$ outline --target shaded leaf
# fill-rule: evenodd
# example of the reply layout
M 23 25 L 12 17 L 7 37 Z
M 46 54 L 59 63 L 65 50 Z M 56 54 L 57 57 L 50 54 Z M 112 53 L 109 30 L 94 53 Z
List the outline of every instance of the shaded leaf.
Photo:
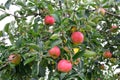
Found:
M 39 46 L 33 43 L 29 43 L 31 44 L 26 44 L 32 49 L 34 49 L 38 51 L 40 50 Z
M 4 28 L 4 31 L 8 33 L 9 31 L 9 27 L 10 23 L 7 23 Z
M 4 19 L 6 17 L 10 15 L 8 14 L 3 14 L 1 15 L 0 16 L 0 20 Z
M 5 2 L 5 6 L 8 10 L 10 6 L 10 5 L 12 1 L 13 0 L 7 0 L 6 4 Z
M 0 5 L 0 8 L 5 10 L 5 7 L 2 5 Z
M 84 50 L 81 51 L 77 53 L 73 56 L 73 60 L 75 60 L 84 54 Z
M 34 56 L 25 60 L 24 65 L 25 65 L 35 60 L 35 57 Z
M 55 41 L 51 43 L 51 46 L 55 46 L 60 44 L 61 42 L 62 44 L 62 40 L 60 38 L 59 40 L 55 40 Z

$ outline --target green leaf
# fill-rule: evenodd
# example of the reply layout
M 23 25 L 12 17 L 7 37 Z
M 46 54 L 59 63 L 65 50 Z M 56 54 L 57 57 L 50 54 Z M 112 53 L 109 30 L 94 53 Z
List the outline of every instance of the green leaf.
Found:
M 5 2 L 5 6 L 8 10 L 10 6 L 10 5 L 12 1 L 13 0 L 7 0 L 6 4 Z
M 55 19 L 56 23 L 60 23 L 60 21 L 61 23 L 60 18 L 58 14 L 52 14 L 52 15 Z
M 87 57 L 92 57 L 96 56 L 96 52 L 88 50 L 85 50 L 84 56 Z
M 4 10 L 5 10 L 5 7 L 2 5 L 0 5 L 0 8 Z
M 3 36 L 3 31 L 0 31 L 0 37 Z
M 4 28 L 4 31 L 8 33 L 9 33 L 9 27 L 10 23 L 7 23 Z
M 56 40 L 51 43 L 51 45 L 52 47 L 60 44 L 61 42 L 62 44 L 62 40 L 58 39 L 60 40 Z
M 18 47 L 21 47 L 22 45 L 22 38 L 20 36 L 16 42 L 16 46 Z
M 53 40 L 58 39 L 59 35 L 60 34 L 54 34 L 49 38 Z
M 24 3 L 20 1 L 17 1 L 16 4 L 23 7 L 26 7 Z
M 46 68 L 44 66 L 43 68 L 41 64 L 39 67 L 39 72 L 38 76 L 43 77 L 45 76 Z
M 0 21 L 6 17 L 10 15 L 8 14 L 4 14 L 0 15 Z
M 73 56 L 73 60 L 75 60 L 84 54 L 84 50 L 81 51 L 77 53 Z
M 26 44 L 31 48 L 32 48 L 38 51 L 40 50 L 40 47 L 37 45 L 33 43 L 28 43 L 30 44 Z
M 25 65 L 35 60 L 36 57 L 34 56 L 25 60 L 24 65 Z

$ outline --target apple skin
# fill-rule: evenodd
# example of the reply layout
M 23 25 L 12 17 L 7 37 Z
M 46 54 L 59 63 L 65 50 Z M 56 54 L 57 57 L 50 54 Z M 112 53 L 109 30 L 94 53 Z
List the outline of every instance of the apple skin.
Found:
M 99 8 L 98 12 L 99 11 L 102 15 L 105 15 L 106 11 L 104 8 Z
M 111 58 L 112 57 L 112 53 L 108 50 L 104 52 L 103 55 L 105 58 Z
M 53 16 L 47 15 L 46 17 L 45 15 L 44 23 L 47 25 L 53 25 L 55 22 L 55 20 Z
M 57 67 L 58 71 L 66 73 L 70 72 L 72 69 L 72 63 L 70 61 L 63 59 L 59 61 L 57 65 Z
M 16 65 L 20 64 L 21 60 L 21 58 L 20 54 L 10 54 L 8 58 L 8 61 L 11 63 Z
M 78 32 L 73 32 L 71 35 L 71 39 L 74 44 L 78 44 L 83 43 L 84 39 L 84 37 L 83 33 L 76 31 Z
M 55 59 L 59 57 L 61 52 L 59 47 L 57 46 L 55 46 L 48 51 L 48 52 L 51 57 Z
M 113 29 L 119 28 L 116 26 L 112 26 L 112 30 Z

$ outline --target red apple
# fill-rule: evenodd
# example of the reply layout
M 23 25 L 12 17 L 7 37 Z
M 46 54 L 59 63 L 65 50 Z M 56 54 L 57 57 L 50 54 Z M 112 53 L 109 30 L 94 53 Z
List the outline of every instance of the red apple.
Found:
M 71 39 L 74 44 L 78 44 L 83 43 L 84 39 L 84 37 L 83 33 L 79 32 L 73 32 L 71 36 Z
M 62 60 L 59 61 L 57 65 L 57 67 L 58 71 L 63 72 L 68 72 L 72 70 L 72 63 L 70 61 L 62 59 Z
M 53 16 L 47 15 L 44 20 L 44 23 L 47 25 L 53 25 L 55 22 L 55 20 Z
M 111 58 L 112 57 L 112 53 L 111 52 L 107 50 L 107 51 L 104 52 L 103 55 L 105 58 Z
M 59 47 L 55 46 L 48 51 L 48 52 L 51 57 L 55 59 L 59 57 L 60 55 L 60 51 Z
M 12 54 L 8 57 L 8 61 L 13 64 L 18 65 L 21 61 L 21 56 L 18 54 Z

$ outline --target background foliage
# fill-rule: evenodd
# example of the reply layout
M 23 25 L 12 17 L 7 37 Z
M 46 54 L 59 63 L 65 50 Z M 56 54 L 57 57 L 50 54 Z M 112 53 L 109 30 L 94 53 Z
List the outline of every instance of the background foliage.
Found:
M 7 61 L 8 56 L 13 53 L 17 53 L 21 55 L 22 56 L 22 60 L 20 64 L 16 66 L 12 66 L 11 64 L 8 64 L 8 66 L 1 70 L 0 73 L 1 80 L 32 80 L 45 79 L 46 73 L 48 74 L 48 80 L 72 80 L 76 78 L 78 80 L 113 80 L 118 79 L 119 76 L 117 74 L 113 74 L 114 70 L 113 71 L 112 66 L 116 65 L 120 65 L 120 9 L 120 1 L 118 0 L 52 0 L 54 1 L 48 0 L 8 0 L 4 5 L 0 5 L 0 11 L 5 12 L 1 15 L 0 16 L 0 20 L 1 20 L 8 16 L 13 16 L 15 20 L 10 22 L 5 25 L 4 30 L 0 31 L 0 35 L 1 37 L 5 37 L 0 42 L 0 67 L 4 66 L 4 65 Z M 63 58 L 66 59 L 71 60 L 73 63 L 73 70 L 68 73 L 62 73 L 57 71 L 56 66 L 58 61 Z M 83 33 L 85 38 L 84 43 L 78 45 L 74 45 L 71 41 L 70 37 L 73 29 L 77 29 L 75 30 L 80 31 Z M 56 45 L 60 47 L 61 51 L 61 56 L 57 59 L 52 59 L 48 54 L 48 50 L 54 46 L 56 46 Z M 56 22 L 53 26 L 45 25 L 44 22 L 44 17 L 47 15 L 51 15 L 55 17 Z M 11 5 L 19 6 L 20 10 L 15 11 L 14 14 L 7 13 L 6 10 L 8 10 Z M 112 53 L 112 58 L 108 59 L 104 59 L 103 54 L 105 50 L 110 50 Z M 97 10 L 101 7 L 103 7 L 106 11 L 105 15 L 99 14 L 101 13 Z M 8 46 L 7 47 L 5 42 L 6 36 L 8 37 L 11 43 L 12 44 Z M 117 30 L 111 31 L 111 26 L 114 25 L 118 26 Z M 101 62 L 105 62 L 104 63 L 107 67 L 106 66 L 104 70 L 101 69 Z M 76 49 L 79 51 L 75 52 L 74 53 L 74 49 Z M 32 17 L 31 18 L 28 22 L 28 17 Z M 80 61 L 77 62 L 77 61 L 79 57 Z M 95 55 L 90 55 L 90 54 L 94 54 Z

